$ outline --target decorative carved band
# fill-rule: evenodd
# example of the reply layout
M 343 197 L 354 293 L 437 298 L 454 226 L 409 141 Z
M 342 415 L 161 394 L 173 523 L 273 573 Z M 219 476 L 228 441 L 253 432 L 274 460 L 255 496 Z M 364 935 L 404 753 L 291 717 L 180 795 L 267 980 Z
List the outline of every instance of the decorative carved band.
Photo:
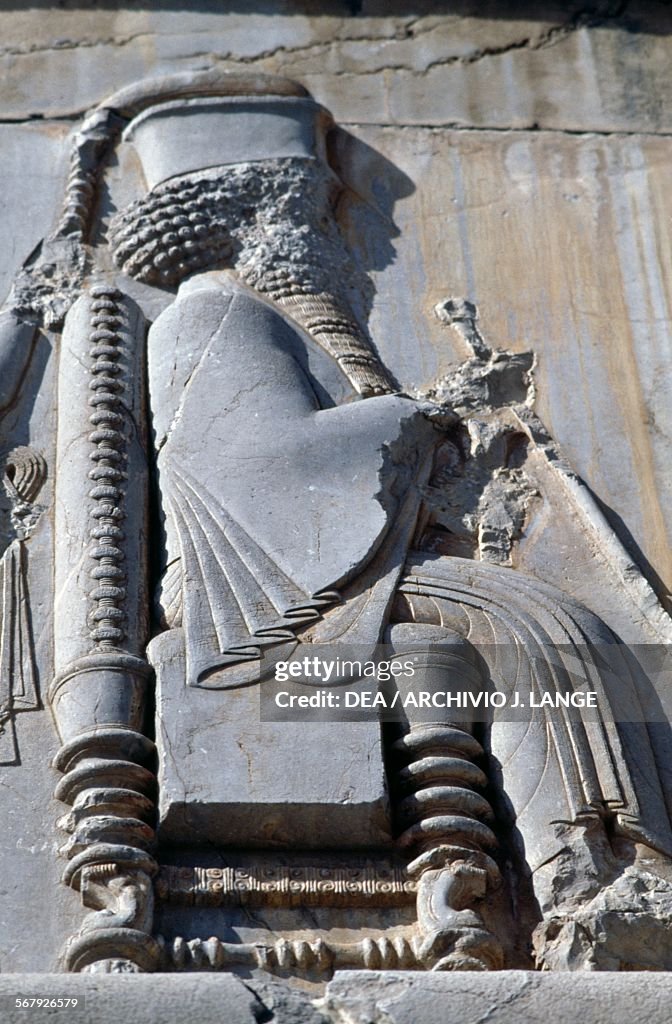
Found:
M 338 907 L 367 906 L 387 907 L 413 905 L 418 883 L 410 878 L 403 867 L 370 865 L 359 867 L 291 866 L 276 865 L 214 868 L 162 866 L 156 884 L 156 892 L 159 899 L 169 902 L 219 906 L 321 906 Z

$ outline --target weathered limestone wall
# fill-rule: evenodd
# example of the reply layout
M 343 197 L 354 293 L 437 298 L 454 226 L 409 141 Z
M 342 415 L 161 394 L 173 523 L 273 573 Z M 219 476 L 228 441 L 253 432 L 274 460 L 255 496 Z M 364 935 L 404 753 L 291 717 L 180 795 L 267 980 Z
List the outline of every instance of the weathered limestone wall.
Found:
M 338 214 L 357 258 L 374 283 L 368 322 L 384 361 L 407 389 L 426 387 L 468 353 L 459 336 L 436 320 L 432 307 L 447 296 L 466 297 L 478 306 L 482 332 L 491 346 L 536 353 L 537 411 L 606 509 L 606 515 L 662 596 L 672 587 L 672 477 L 669 472 L 672 414 L 669 398 L 672 357 L 672 78 L 672 13 L 666 3 L 546 3 L 336 2 L 146 3 L 141 11 L 120 3 L 0 4 L 0 220 L 4 227 L 0 258 L 0 291 L 6 295 L 17 269 L 55 221 L 67 173 L 67 136 L 84 111 L 116 89 L 151 74 L 242 67 L 294 77 L 333 113 L 339 127 L 334 143 L 336 161 L 350 189 Z M 53 971 L 62 942 L 80 913 L 76 897 L 58 882 L 56 819 L 63 808 L 49 800 L 58 776 L 43 768 L 58 746 L 48 712 L 18 718 L 24 767 L 3 768 L 1 853 L 6 897 L 0 894 L 0 972 Z M 51 646 L 48 593 L 33 595 L 36 644 L 44 652 Z M 35 400 L 28 434 L 53 436 L 55 420 L 44 390 Z M 8 421 L 6 437 L 10 445 L 29 443 L 25 425 Z M 53 370 L 46 340 L 37 356 Z
M 58 991 L 62 996 L 80 1000 L 80 1012 L 67 1009 L 49 1011 L 49 1024 L 65 1024 L 73 1019 L 81 1019 L 83 1000 L 87 1017 L 97 1024 L 114 1024 L 131 1018 L 137 1024 L 152 1024 L 159 1019 L 173 1024 L 188 1017 L 231 1024 L 397 1024 L 483 1024 L 484 1014 L 488 1024 L 542 1024 L 550 1018 L 558 1024 L 573 1024 L 577 1020 L 614 1024 L 668 1024 L 672 980 L 669 974 L 626 973 L 621 975 L 512 972 L 435 974 L 390 972 L 385 975 L 344 971 L 328 985 L 324 998 L 317 1000 L 273 982 L 253 987 L 230 975 L 128 976 L 120 987 L 118 978 L 75 976 L 63 978 Z M 53 993 L 53 979 L 31 974 L 25 979 L 24 991 L 37 999 Z M 23 1024 L 27 1010 L 6 1004 L 5 1024 Z M 14 991 L 13 979 L 0 979 L 0 999 L 10 1000 Z
M 61 3 L 3 4 L 3 118 L 78 114 L 125 83 L 145 74 L 213 67 L 250 67 L 298 78 L 331 109 L 339 123 L 353 123 L 574 131 L 663 133 L 670 130 L 668 51 L 669 14 L 664 3 L 551 3 L 455 3 L 399 0 L 358 2 L 282 0 L 222 3 L 147 2 L 140 11 L 125 3 L 67 2 Z

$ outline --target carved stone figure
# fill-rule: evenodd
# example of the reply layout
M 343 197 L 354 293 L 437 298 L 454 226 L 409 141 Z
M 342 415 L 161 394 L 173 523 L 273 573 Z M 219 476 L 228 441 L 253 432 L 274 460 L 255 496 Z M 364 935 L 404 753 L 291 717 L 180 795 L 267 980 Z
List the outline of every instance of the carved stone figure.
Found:
M 60 331 L 57 453 L 54 467 L 26 447 L 5 456 L 1 723 L 37 701 L 31 681 L 25 541 L 42 510 L 36 501 L 46 473 L 55 478 L 54 673 L 49 698 L 61 742 L 59 798 L 72 807 L 60 823 L 68 834 L 66 879 L 92 911 L 63 954 L 68 970 L 265 969 L 318 977 L 336 966 L 479 969 L 535 965 L 553 969 L 635 968 L 622 920 L 636 904 L 639 927 L 658 941 L 657 966 L 670 965 L 672 947 L 661 923 L 670 909 L 671 801 L 663 730 L 648 729 L 643 711 L 617 723 L 609 711 L 627 693 L 636 711 L 643 684 L 607 626 L 578 602 L 511 562 L 520 533 L 559 487 L 609 553 L 614 577 L 658 637 L 670 630 L 641 577 L 622 569 L 623 553 L 532 413 L 532 356 L 493 351 L 480 334 L 474 305 L 451 298 L 436 309 L 447 328 L 461 331 L 474 356 L 424 395 L 407 394 L 386 370 L 355 312 L 366 284 L 341 235 L 333 208 L 342 186 L 328 160 L 329 115 L 297 84 L 264 76 L 204 74 L 144 82 L 112 97 L 93 112 L 76 135 L 63 221 L 17 279 L 0 335 L 4 407 L 10 407 L 20 389 L 36 329 Z M 408 714 L 403 725 L 300 723 L 259 721 L 260 658 L 265 651 L 290 661 L 321 644 L 357 645 L 373 653 L 381 642 L 417 658 L 423 683 L 462 693 L 572 694 L 588 680 L 600 703 L 595 714 L 551 713 L 543 702 L 521 722 L 504 715 Z M 178 934 L 181 902 L 218 921 L 212 936 Z M 118 212 L 106 176 L 114 153 L 136 183 Z M 271 914 L 254 930 L 240 909 L 252 906 Z M 327 918 L 340 907 L 356 907 L 354 927 Z M 611 650 L 618 677 L 608 678 L 596 650 Z M 317 908 L 311 920 L 290 918 L 305 906 Z

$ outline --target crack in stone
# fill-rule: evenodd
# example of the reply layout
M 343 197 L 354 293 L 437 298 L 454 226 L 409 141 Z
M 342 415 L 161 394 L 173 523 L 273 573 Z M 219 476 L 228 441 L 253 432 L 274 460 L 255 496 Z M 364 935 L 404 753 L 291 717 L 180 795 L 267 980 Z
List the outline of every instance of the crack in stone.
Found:
M 428 123 L 416 122 L 376 121 L 349 121 L 339 117 L 339 124 L 342 128 L 364 130 L 368 128 L 390 129 L 396 131 L 422 131 L 438 133 L 448 131 L 459 133 L 482 133 L 487 132 L 503 134 L 565 135 L 581 138 L 636 138 L 647 139 L 672 138 L 672 131 L 662 130 L 637 130 L 613 129 L 544 127 L 535 122 L 523 126 L 471 125 L 452 121 Z M 44 124 L 51 125 L 76 123 L 84 117 L 89 107 L 75 111 L 61 112 L 52 115 L 37 113 L 20 116 L 0 116 L 0 127 Z
M 530 36 L 498 47 L 486 47 L 469 55 L 430 62 L 423 73 L 435 67 L 456 64 L 468 65 L 493 56 L 499 56 L 519 50 L 535 51 L 550 48 L 562 42 L 568 37 L 583 28 L 594 28 L 601 27 L 621 17 L 628 5 L 628 0 L 615 4 L 612 11 L 602 14 L 597 10 L 589 8 L 578 12 L 567 22 L 552 26 L 536 38 Z
M 246 983 L 244 979 L 240 978 L 239 980 L 246 990 L 253 996 L 255 1003 L 252 1009 L 255 1019 L 255 1024 L 270 1024 L 275 1020 L 275 1016 L 270 1008 L 264 1002 L 252 986 Z
M 505 999 L 499 999 L 488 1008 L 484 1014 L 474 1019 L 473 1024 L 487 1024 L 488 1021 L 492 1020 L 494 1015 L 499 1016 L 502 1010 L 506 1008 L 510 1008 L 513 1004 L 517 1004 L 521 997 L 528 995 L 531 988 L 535 987 L 537 980 L 527 976 L 523 978 L 523 983 L 519 989 L 510 993 Z
M 141 38 L 158 38 L 162 33 L 145 31 L 119 37 L 113 36 L 101 39 L 60 39 L 46 45 L 17 45 L 0 49 L 0 58 L 7 56 L 27 56 L 38 54 L 94 48 L 101 46 L 117 46 L 122 47 Z
M 331 1015 L 325 1016 L 325 1007 L 322 1000 L 311 999 L 307 993 L 285 987 L 280 982 L 266 978 L 250 983 L 241 977 L 239 980 L 255 999 L 255 1004 L 252 1008 L 255 1018 L 255 1024 L 287 1024 L 291 1021 L 295 1024 L 328 1024 L 335 1019 Z
M 67 124 L 81 120 L 86 113 L 86 108 L 77 111 L 50 115 L 39 113 L 32 113 L 27 115 L 14 117 L 8 116 L 0 117 L 0 126 L 5 125 L 19 125 L 38 124 L 42 123 L 50 125 L 55 125 L 59 123 Z
M 590 6 L 577 12 L 566 22 L 553 25 L 537 37 L 531 35 L 496 46 L 485 47 L 466 55 L 454 55 L 430 61 L 421 71 L 402 63 L 382 65 L 353 72 L 344 70 L 331 72 L 336 77 L 343 75 L 373 75 L 388 71 L 405 71 L 419 77 L 436 67 L 473 64 L 485 59 L 521 50 L 537 51 L 556 45 L 583 27 L 597 28 L 613 22 L 622 17 L 628 6 L 629 0 L 619 0 L 601 5 Z M 253 56 L 239 55 L 231 51 L 220 53 L 197 51 L 183 54 L 180 59 L 209 57 L 218 61 L 231 60 L 241 64 L 251 65 L 280 56 L 313 56 L 317 58 L 332 50 L 335 45 L 352 43 L 364 46 L 382 42 L 398 42 L 431 34 L 442 27 L 442 23 L 432 20 L 432 24 L 423 27 L 423 17 L 392 19 L 389 31 L 378 34 L 339 34 L 338 28 L 330 40 L 301 45 L 296 47 L 280 45 L 261 51 Z M 20 56 L 106 46 L 124 47 L 140 39 L 166 39 L 183 36 L 183 32 L 145 31 L 121 36 L 112 36 L 96 39 L 60 39 L 48 45 L 10 46 L 0 50 L 0 56 Z M 190 31 L 189 36 L 212 37 L 212 29 Z M 341 28 L 347 27 L 348 19 L 340 19 Z
M 319 56 L 325 51 L 333 48 L 334 43 L 361 43 L 366 44 L 389 41 L 394 42 L 409 37 L 409 29 L 422 19 L 409 17 L 391 21 L 390 30 L 369 36 L 361 34 L 351 35 L 338 33 L 347 25 L 347 19 L 340 19 L 340 25 L 329 40 L 301 45 L 296 47 L 280 45 L 259 52 L 253 56 L 239 55 L 232 51 L 220 54 L 219 59 L 230 59 L 242 63 L 251 63 L 284 54 L 310 54 L 313 50 L 315 56 Z M 19 45 L 0 48 L 0 58 L 6 56 L 29 56 L 34 54 L 55 53 L 83 48 L 112 47 L 124 47 L 140 39 L 165 40 L 184 37 L 185 31 L 162 32 L 156 29 L 140 31 L 126 35 L 76 39 L 67 38 L 59 39 L 49 44 Z M 214 33 L 211 29 L 191 29 L 188 33 L 189 37 L 203 36 L 211 39 Z M 185 53 L 183 57 L 194 57 L 205 56 L 203 52 L 194 51 L 193 53 Z M 434 31 L 437 26 L 433 25 L 417 34 Z
M 358 76 L 370 76 L 392 71 L 405 72 L 415 77 L 421 77 L 437 67 L 468 66 L 489 58 L 524 50 L 532 52 L 553 47 L 583 28 L 598 28 L 617 21 L 625 13 L 629 0 L 620 0 L 620 2 L 588 7 L 577 12 L 566 22 L 553 25 L 537 37 L 530 35 L 495 46 L 484 47 L 466 55 L 453 55 L 429 61 L 423 69 L 415 69 L 402 62 L 395 64 L 388 63 L 355 71 L 343 69 L 328 72 L 331 77 Z M 416 39 L 422 35 L 429 35 L 443 26 L 439 22 L 426 27 L 415 28 L 424 19 L 416 18 L 400 24 L 396 32 L 387 36 L 345 36 L 329 42 L 312 44 L 294 48 L 281 46 L 252 57 L 238 58 L 233 54 L 217 55 L 213 53 L 194 55 L 219 61 L 237 60 L 243 63 L 254 64 L 258 61 L 271 59 L 279 54 L 290 56 L 313 56 L 318 58 L 333 50 L 334 44 L 351 43 L 372 44 L 378 42 L 400 42 L 405 38 Z
M 389 121 L 349 122 L 339 118 L 339 125 L 344 128 L 353 129 L 381 128 L 397 131 L 424 131 L 437 134 L 447 131 L 458 133 L 482 133 L 550 135 L 565 135 L 582 138 L 605 137 L 655 139 L 672 137 L 672 131 L 605 129 L 542 127 L 535 121 L 525 126 L 470 125 L 453 122 L 421 123 L 410 122 L 404 123 Z

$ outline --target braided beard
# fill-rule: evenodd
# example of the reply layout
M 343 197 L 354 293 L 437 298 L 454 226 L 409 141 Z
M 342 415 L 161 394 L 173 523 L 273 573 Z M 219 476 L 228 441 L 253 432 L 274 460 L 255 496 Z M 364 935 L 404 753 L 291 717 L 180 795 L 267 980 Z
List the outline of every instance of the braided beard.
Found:
M 331 211 L 335 193 L 340 187 L 327 168 L 316 160 L 285 158 L 215 168 L 164 182 L 112 219 L 109 236 L 115 260 L 125 273 L 151 285 L 174 286 L 194 272 L 225 266 L 234 268 L 248 284 L 269 295 L 295 288 L 305 294 L 329 294 L 338 299 L 363 283 L 356 272 Z
M 335 358 L 357 392 L 366 395 L 385 393 L 397 387 L 379 360 L 374 348 L 352 314 L 351 300 L 358 292 L 367 301 L 371 283 L 366 275 L 357 273 L 332 213 L 333 200 L 341 185 L 325 165 L 313 159 L 283 158 L 215 168 L 164 182 L 111 221 L 110 240 L 116 262 L 126 274 L 150 284 L 173 286 L 200 270 L 228 267 L 234 269 L 245 283 L 277 302 Z

